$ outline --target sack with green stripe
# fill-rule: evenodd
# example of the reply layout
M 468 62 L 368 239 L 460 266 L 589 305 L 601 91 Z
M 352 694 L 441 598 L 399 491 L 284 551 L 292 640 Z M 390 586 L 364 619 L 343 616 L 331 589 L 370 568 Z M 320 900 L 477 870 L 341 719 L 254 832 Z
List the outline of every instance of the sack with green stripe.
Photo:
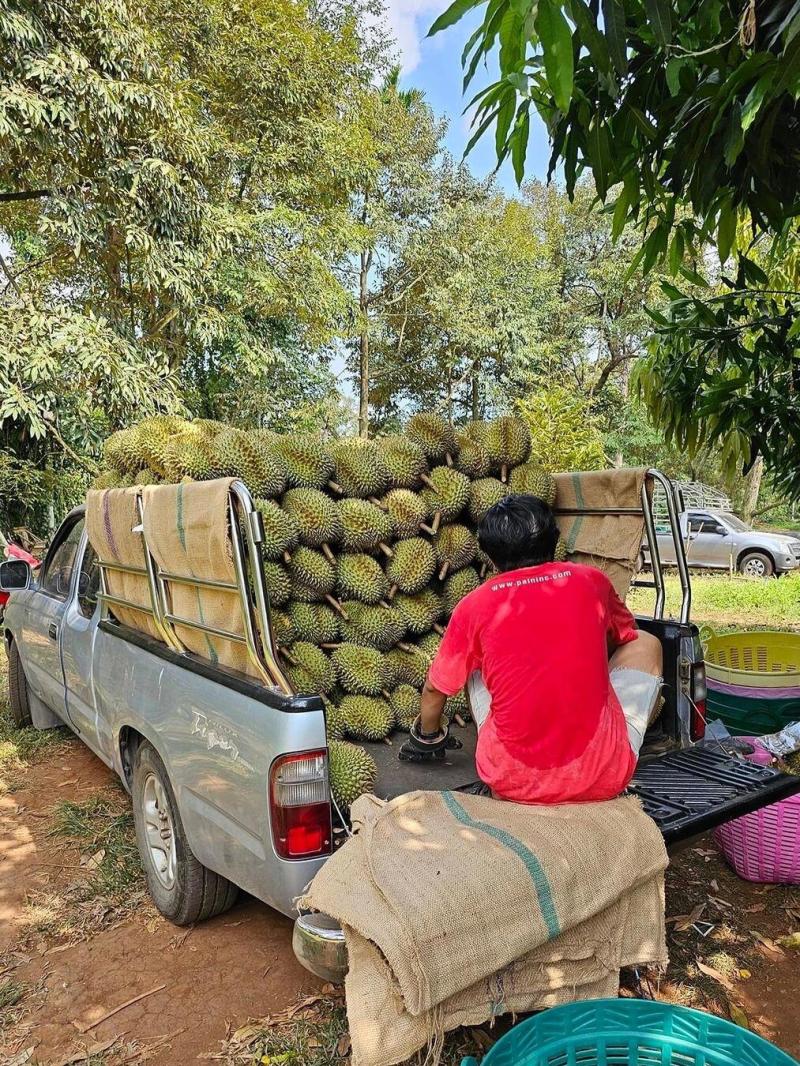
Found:
M 319 871 L 300 905 L 331 915 L 343 925 L 351 963 L 345 986 L 354 1066 L 387 1066 L 404 1061 L 428 1043 L 435 1051 L 444 1032 L 459 1025 L 481 1023 L 498 1013 L 537 1009 L 578 998 L 617 995 L 620 966 L 666 963 L 663 880 L 667 859 L 662 836 L 633 797 L 601 803 L 530 807 L 459 793 L 413 792 L 387 803 L 364 796 L 351 809 L 356 834 Z

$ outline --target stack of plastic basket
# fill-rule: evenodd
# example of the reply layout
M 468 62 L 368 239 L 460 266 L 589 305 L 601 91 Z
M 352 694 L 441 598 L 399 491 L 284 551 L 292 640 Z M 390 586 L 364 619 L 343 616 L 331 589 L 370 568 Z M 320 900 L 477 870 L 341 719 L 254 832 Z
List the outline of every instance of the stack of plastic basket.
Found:
M 714 836 L 728 863 L 741 878 L 761 883 L 800 884 L 800 793 L 723 824 L 716 830 Z M 746 738 L 753 743 L 755 751 L 747 759 L 762 765 L 769 765 L 773 759 L 770 753 L 760 745 L 757 738 Z
M 778 731 L 791 722 L 800 720 L 800 633 L 769 631 L 740 632 L 722 635 L 706 631 L 704 639 L 707 683 L 708 687 L 707 710 L 709 719 L 720 717 L 732 735 L 762 735 Z

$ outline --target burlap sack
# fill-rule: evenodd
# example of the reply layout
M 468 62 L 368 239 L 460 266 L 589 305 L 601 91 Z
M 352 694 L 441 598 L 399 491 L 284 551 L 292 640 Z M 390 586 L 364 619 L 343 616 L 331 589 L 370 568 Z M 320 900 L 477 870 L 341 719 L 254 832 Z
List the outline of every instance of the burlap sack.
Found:
M 86 512 L 86 527 L 88 537 L 101 562 L 145 568 L 145 548 L 141 532 L 132 532 L 140 523 L 137 501 L 140 491 L 138 487 L 116 489 L 91 490 L 87 493 Z M 149 584 L 146 576 L 132 575 L 106 570 L 106 583 L 110 594 L 151 609 Z M 150 614 L 111 604 L 111 610 L 120 623 L 132 627 L 160 640 L 164 640 Z
M 599 568 L 605 572 L 623 601 L 627 595 L 644 534 L 644 516 L 641 510 L 641 488 L 647 482 L 648 494 L 652 496 L 652 482 L 646 478 L 646 469 L 623 468 L 600 471 L 555 474 L 556 488 L 555 510 L 578 512 L 557 514 L 557 520 L 571 559 Z M 634 508 L 640 513 L 631 515 L 596 515 L 580 513 L 585 509 L 602 509 L 611 507 Z
M 144 526 L 147 543 L 154 558 L 161 569 L 171 574 L 235 583 L 230 528 L 229 493 L 232 477 L 210 481 L 144 487 Z M 243 637 L 245 632 L 243 609 L 238 591 L 192 587 L 173 581 L 168 583 L 174 615 L 205 624 Z M 184 625 L 175 624 L 175 633 L 187 649 L 204 658 L 254 676 L 261 676 L 249 657 L 245 645 Z
M 387 803 L 366 796 L 355 803 L 352 814 L 357 833 L 321 868 L 301 905 L 330 914 L 344 926 L 351 954 L 347 990 L 355 1066 L 382 1066 L 401 1061 L 435 1035 L 467 1018 L 474 1023 L 502 1009 L 526 1009 L 585 985 L 611 989 L 621 960 L 664 961 L 663 872 L 668 862 L 661 834 L 633 797 L 592 804 L 531 807 L 465 794 L 414 792 Z

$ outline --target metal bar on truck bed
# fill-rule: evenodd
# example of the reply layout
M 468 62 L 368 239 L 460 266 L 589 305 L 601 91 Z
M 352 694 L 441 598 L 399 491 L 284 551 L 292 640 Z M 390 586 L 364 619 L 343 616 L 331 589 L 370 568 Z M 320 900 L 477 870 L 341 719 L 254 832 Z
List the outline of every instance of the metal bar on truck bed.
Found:
M 180 640 L 174 630 L 167 622 L 165 618 L 164 607 L 158 595 L 158 582 L 156 574 L 157 568 L 144 535 L 144 521 L 143 498 L 140 492 L 137 498 L 137 509 L 139 517 L 139 529 L 142 539 L 144 559 L 150 597 L 153 609 L 153 616 L 156 627 L 167 645 L 180 652 L 185 652 L 186 648 Z
M 98 597 L 102 602 L 134 610 L 152 617 L 153 613 L 152 608 L 135 603 L 131 601 L 102 591 L 98 593 Z
M 165 619 L 170 623 L 174 625 L 182 625 L 239 644 L 246 644 L 246 638 L 238 634 L 199 622 L 175 615 L 170 612 L 165 614 Z
M 198 587 L 238 592 L 239 588 L 238 584 L 203 578 L 191 577 L 171 573 L 160 569 L 158 573 L 160 577 L 168 581 L 193 587 Z
M 682 593 L 680 616 L 681 623 L 688 623 L 691 609 L 691 586 L 687 561 L 680 527 L 677 490 L 671 481 L 662 473 L 655 469 L 649 469 L 648 474 L 661 484 L 665 494 L 670 530 L 675 548 L 677 565 Z
M 642 482 L 641 495 L 645 526 L 648 543 L 650 547 L 650 557 L 653 576 L 653 582 L 656 592 L 653 614 L 654 619 L 663 619 L 665 600 L 665 586 L 652 506 L 652 499 L 647 490 L 647 483 L 646 479 Z M 648 476 L 652 476 L 652 472 L 648 472 Z

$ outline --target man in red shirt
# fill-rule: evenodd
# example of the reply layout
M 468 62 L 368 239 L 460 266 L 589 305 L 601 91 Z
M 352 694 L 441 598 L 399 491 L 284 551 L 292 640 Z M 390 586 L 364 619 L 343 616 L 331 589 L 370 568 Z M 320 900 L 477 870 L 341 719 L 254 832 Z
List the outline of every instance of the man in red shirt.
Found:
M 553 562 L 559 531 L 551 508 L 536 496 L 509 496 L 490 509 L 478 529 L 479 544 L 500 572 L 462 600 L 454 611 L 424 687 L 420 714 L 409 742 L 418 751 L 440 747 L 446 734 L 441 718 L 446 698 L 467 687 L 479 732 L 475 759 L 478 773 L 496 797 L 523 803 L 556 803 L 611 799 L 624 790 L 633 775 L 640 746 L 662 685 L 662 651 L 658 639 L 636 628 L 635 620 L 601 570 L 573 562 Z

